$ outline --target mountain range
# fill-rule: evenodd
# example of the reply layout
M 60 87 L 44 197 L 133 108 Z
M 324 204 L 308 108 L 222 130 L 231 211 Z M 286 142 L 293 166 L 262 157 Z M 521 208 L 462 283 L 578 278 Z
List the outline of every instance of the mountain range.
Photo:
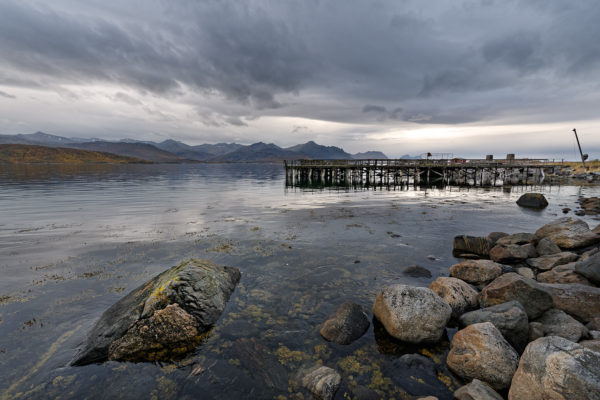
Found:
M 341 148 L 333 146 L 323 146 L 312 141 L 287 148 L 283 148 L 271 143 L 267 144 L 262 142 L 246 145 L 231 143 L 205 144 L 193 146 L 170 139 L 162 142 L 142 141 L 130 139 L 125 139 L 118 141 L 108 141 L 100 139 L 68 138 L 40 132 L 30 134 L 0 135 L 0 144 L 14 144 L 44 146 L 54 148 L 68 148 L 107 153 L 159 163 L 229 162 L 278 162 L 283 160 L 304 159 L 387 159 L 386 155 L 378 151 L 370 151 L 354 154 L 347 153 Z

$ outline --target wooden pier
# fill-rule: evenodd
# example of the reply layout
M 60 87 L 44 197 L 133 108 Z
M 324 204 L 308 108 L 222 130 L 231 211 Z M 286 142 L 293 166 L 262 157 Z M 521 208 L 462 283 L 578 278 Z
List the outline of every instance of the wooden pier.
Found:
M 454 159 L 375 159 L 353 160 L 300 160 L 284 161 L 287 186 L 375 186 L 442 185 L 499 186 L 497 185 L 540 183 L 547 174 L 551 174 L 562 165 L 546 159 L 458 159 Z

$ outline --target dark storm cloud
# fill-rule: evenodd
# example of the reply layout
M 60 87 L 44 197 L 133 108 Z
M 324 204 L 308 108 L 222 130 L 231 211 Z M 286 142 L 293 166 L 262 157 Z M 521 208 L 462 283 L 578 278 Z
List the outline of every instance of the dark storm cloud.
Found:
M 535 103 L 540 119 L 559 113 L 565 119 L 574 112 L 595 118 L 597 86 L 593 83 L 600 81 L 600 48 L 596 42 L 600 34 L 600 3 L 594 0 L 576 2 L 465 0 L 461 2 L 407 0 L 403 1 L 316 1 L 289 2 L 216 0 L 167 2 L 158 0 L 102 1 L 55 0 L 51 2 L 31 0 L 1 0 L 0 11 L 0 84 L 10 87 L 39 87 L 58 91 L 62 85 L 115 84 L 148 95 L 177 100 L 195 95 L 225 99 L 236 105 L 236 112 L 209 110 L 199 112 L 202 122 L 211 126 L 244 126 L 250 118 L 265 115 L 296 116 L 345 122 L 381 122 L 460 123 L 513 115 Z M 569 103 L 553 94 L 559 92 L 587 99 L 588 103 Z M 133 105 L 138 100 L 117 95 L 112 100 Z M 344 104 L 347 108 L 326 111 L 323 104 Z M 303 100 L 305 93 L 315 94 L 325 102 Z

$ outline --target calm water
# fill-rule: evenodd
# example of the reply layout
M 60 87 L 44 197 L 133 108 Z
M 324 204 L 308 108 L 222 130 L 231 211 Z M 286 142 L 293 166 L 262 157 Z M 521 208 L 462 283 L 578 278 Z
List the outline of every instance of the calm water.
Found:
M 485 235 L 491 231 L 531 231 L 562 214 L 563 206 L 575 209 L 578 195 L 600 195 L 598 187 L 552 186 L 505 189 L 450 188 L 431 190 L 341 190 L 307 191 L 285 188 L 283 166 L 278 165 L 154 165 L 82 167 L 30 166 L 0 169 L 0 398 L 161 398 L 312 398 L 296 386 L 294 377 L 301 367 L 320 363 L 337 369 L 343 376 L 343 385 L 336 398 L 353 397 L 362 390 L 376 390 L 381 396 L 401 398 L 432 394 L 448 400 L 457 383 L 443 365 L 448 341 L 433 347 L 410 348 L 390 339 L 376 324 L 358 341 L 346 347 L 326 342 L 318 335 L 319 326 L 343 301 L 354 300 L 370 310 L 378 289 L 392 282 L 425 286 L 438 276 L 447 275 L 448 267 L 457 261 L 451 255 L 453 235 L 461 234 Z M 67 366 L 96 320 L 111 305 L 148 278 L 192 256 L 239 268 L 244 275 L 215 329 L 196 353 L 177 363 L 137 364 L 112 362 L 76 368 Z M 524 191 L 543 191 L 551 203 L 542 213 L 517 208 L 515 201 Z M 402 268 L 415 263 L 432 270 L 433 279 L 403 277 Z M 416 353 L 429 358 L 434 364 L 411 363 L 399 356 Z M 599 221 L 584 217 L 594 227 Z

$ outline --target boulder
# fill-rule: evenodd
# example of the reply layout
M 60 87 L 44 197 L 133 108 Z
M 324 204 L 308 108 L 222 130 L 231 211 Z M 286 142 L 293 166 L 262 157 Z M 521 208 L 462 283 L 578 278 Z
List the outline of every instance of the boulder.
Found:
M 478 306 L 478 292 L 465 282 L 459 279 L 450 277 L 439 277 L 430 284 L 429 288 L 435 293 L 442 298 L 445 302 L 449 304 L 452 309 L 452 316 L 457 317 L 461 315 L 465 312 Z
M 473 379 L 470 383 L 460 388 L 454 392 L 454 398 L 458 400 L 503 400 L 502 396 L 501 396 L 494 390 L 489 386 L 481 381 L 477 379 Z
M 573 249 L 588 246 L 600 242 L 600 236 L 590 231 L 588 224 L 584 220 L 568 217 L 563 217 L 545 225 L 536 231 L 536 236 L 541 239 L 547 238 L 563 249 Z
M 373 309 L 374 315 L 382 324 L 390 335 L 400 340 L 413 343 L 430 342 L 435 342 L 439 340 L 445 331 L 445 327 L 451 316 L 452 308 L 434 292 L 427 288 L 396 284 L 387 287 L 377 294 Z
M 503 337 L 499 330 L 489 322 L 470 325 L 456 333 L 452 340 L 446 362 L 450 369 L 465 380 L 478 379 L 487 383 L 496 389 L 504 389 L 509 387 L 513 376 L 518 366 L 519 357 L 517 353 Z
M 508 273 L 499 277 L 493 281 L 483 289 L 480 295 L 480 303 L 482 307 L 487 307 L 503 303 L 514 300 L 519 301 L 526 311 L 529 318 L 536 318 L 553 305 L 552 296 L 539 284 L 533 280 L 522 276 L 516 273 Z
M 113 350 L 135 348 L 134 335 L 140 335 L 148 329 L 158 332 L 162 328 L 156 325 L 171 317 L 182 323 L 185 330 L 185 336 L 192 338 L 194 332 L 189 327 L 187 314 L 195 319 L 196 333 L 200 334 L 210 329 L 218 319 L 241 276 L 240 271 L 236 268 L 219 266 L 209 261 L 192 259 L 161 273 L 131 292 L 107 310 L 100 318 L 89 334 L 86 342 L 73 361 L 73 365 L 83 365 L 107 360 L 109 356 L 109 349 L 113 342 L 123 339 L 113 346 Z M 166 343 L 158 340 L 153 345 L 161 344 L 164 348 L 156 349 L 147 357 L 140 353 L 140 359 L 134 360 L 128 354 L 127 358 L 133 361 L 158 360 L 161 353 L 170 358 L 171 352 Z M 161 313 L 156 313 L 176 303 L 179 308 L 172 308 Z M 165 326 L 165 335 L 171 327 Z M 181 348 L 184 343 L 178 343 L 177 348 Z M 173 334 L 172 338 L 182 338 Z M 190 345 L 194 346 L 193 340 Z
M 533 321 L 529 323 L 529 342 L 531 342 L 538 339 L 542 337 L 544 337 L 544 327 L 542 323 Z
M 362 336 L 366 332 L 370 325 L 369 319 L 362 306 L 351 302 L 345 302 L 339 306 L 335 313 L 326 321 L 320 331 L 320 333 L 326 340 L 342 344 L 349 344 Z
M 529 334 L 529 326 L 527 313 L 521 304 L 517 301 L 511 301 L 505 303 L 469 312 L 462 315 L 459 319 L 459 323 L 461 327 L 472 325 L 477 323 L 490 322 L 498 329 L 506 340 L 519 352 L 523 351 L 528 342 Z
M 418 265 L 410 265 L 412 266 L 405 267 L 403 270 L 403 275 L 411 277 L 420 278 L 422 277 L 427 278 L 431 278 L 432 274 L 428 269 Z
M 341 383 L 341 376 L 334 369 L 324 366 L 315 366 L 305 372 L 301 380 L 302 385 L 312 393 L 314 394 L 317 399 L 324 400 L 329 400 L 333 398 Z
M 515 267 L 515 272 L 522 276 L 527 277 L 525 278 L 535 279 L 535 274 L 531 268 L 525 267 L 517 267 L 516 269 Z
M 577 262 L 575 266 L 575 272 L 585 277 L 592 282 L 600 286 L 600 253 L 595 253 L 595 254 L 586 259 L 582 261 Z
M 578 256 L 577 254 L 569 252 L 561 252 L 552 255 L 548 255 L 535 258 L 531 258 L 526 261 L 528 265 L 539 270 L 546 271 L 551 269 L 557 266 L 569 263 L 577 260 Z
M 537 275 L 538 282 L 549 283 L 575 283 L 584 285 L 593 286 L 586 278 L 579 274 L 575 272 L 575 268 L 576 262 L 566 264 L 555 267 L 549 271 L 544 272 Z
M 495 244 L 497 240 L 503 237 L 508 236 L 508 234 L 503 232 L 490 232 L 487 237 L 488 241 L 493 245 Z
M 543 256 L 555 254 L 561 252 L 561 249 L 551 240 L 547 238 L 540 239 L 536 247 L 536 251 L 538 252 L 538 255 Z
M 540 283 L 539 285 L 551 295 L 555 308 L 562 310 L 581 321 L 587 323 L 600 314 L 600 288 L 593 287 L 579 284 L 552 284 Z
M 501 265 L 490 260 L 466 260 L 450 267 L 450 275 L 454 277 L 475 285 L 480 285 L 485 284 L 495 279 L 502 274 L 502 267 Z
M 486 257 L 488 256 L 491 248 L 491 242 L 487 238 L 483 237 L 478 237 L 462 235 L 454 237 L 453 244 L 453 252 L 456 254 L 468 253 Z
M 525 193 L 517 200 L 517 204 L 522 207 L 537 209 L 542 209 L 548 206 L 548 202 L 544 195 L 540 193 Z
M 591 340 L 585 340 L 578 343 L 583 346 L 583 347 L 595 352 L 600 353 L 600 339 L 595 339 Z
M 539 240 L 535 234 L 529 233 L 518 233 L 514 234 L 511 234 L 503 237 L 497 240 L 495 244 L 502 245 L 514 245 L 537 244 L 538 240 Z
M 582 337 L 587 336 L 587 330 L 584 325 L 562 311 L 557 309 L 548 310 L 539 318 L 535 321 L 542 324 L 542 328 L 544 336 L 559 336 L 574 342 L 578 342 Z
M 498 263 L 517 263 L 525 260 L 529 258 L 537 257 L 537 253 L 534 245 L 530 243 L 523 245 L 514 244 L 502 245 L 498 244 L 491 249 L 489 255 L 492 260 Z
M 579 261 L 583 261 L 600 252 L 600 247 L 595 247 L 588 250 L 586 251 L 580 255 Z
M 508 397 L 509 400 L 544 400 L 548 399 L 565 400 L 600 400 L 600 353 L 596 353 L 578 344 L 563 338 L 554 336 L 539 338 L 528 345 L 521 358 L 518 369 L 513 378 Z

